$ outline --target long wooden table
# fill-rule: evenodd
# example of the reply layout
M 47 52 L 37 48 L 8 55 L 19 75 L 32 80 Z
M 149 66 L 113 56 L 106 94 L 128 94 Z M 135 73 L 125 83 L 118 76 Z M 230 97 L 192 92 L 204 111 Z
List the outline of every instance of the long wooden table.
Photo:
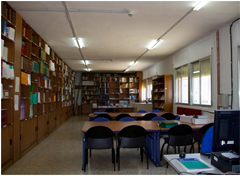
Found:
M 85 149 L 86 143 L 85 132 L 92 127 L 97 126 L 105 126 L 109 128 L 115 133 L 119 133 L 123 128 L 128 126 L 131 125 L 138 125 L 143 127 L 150 134 L 152 138 L 151 138 L 147 136 L 147 140 L 146 138 L 148 149 L 148 155 L 151 160 L 155 165 L 156 166 L 162 166 L 161 162 L 160 161 L 160 132 L 163 131 L 167 131 L 169 128 L 158 127 L 158 121 L 118 121 L 100 122 L 86 121 L 83 126 L 82 129 L 83 134 L 84 132 L 83 139 L 83 149 L 82 154 L 83 152 L 82 165 L 82 170 L 84 170 L 84 165 L 85 159 L 84 161 L 85 155 Z M 191 125 L 192 129 L 196 130 L 200 129 L 203 125 L 195 125 L 188 123 L 187 123 L 174 120 L 171 121 L 178 122 L 178 124 L 186 124 Z
M 150 113 L 152 112 L 143 113 L 131 112 L 133 113 L 125 112 L 120 112 L 118 113 L 108 113 L 108 115 L 109 115 L 114 119 L 120 114 L 126 113 L 130 115 L 131 117 L 136 118 L 141 118 L 145 115 L 149 113 Z M 89 115 L 89 119 L 90 121 L 98 115 L 91 113 Z M 153 113 L 156 114 L 158 116 L 160 116 L 168 112 L 162 112 L 160 113 Z M 175 116 L 178 116 L 176 113 Z

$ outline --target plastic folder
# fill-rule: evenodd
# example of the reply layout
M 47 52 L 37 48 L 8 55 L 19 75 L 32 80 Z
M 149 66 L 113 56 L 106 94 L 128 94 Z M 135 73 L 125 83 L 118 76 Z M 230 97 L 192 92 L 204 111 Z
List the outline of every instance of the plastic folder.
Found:
M 172 126 L 178 125 L 178 122 L 168 121 L 159 121 L 158 123 L 160 127 L 169 128 L 174 127 Z

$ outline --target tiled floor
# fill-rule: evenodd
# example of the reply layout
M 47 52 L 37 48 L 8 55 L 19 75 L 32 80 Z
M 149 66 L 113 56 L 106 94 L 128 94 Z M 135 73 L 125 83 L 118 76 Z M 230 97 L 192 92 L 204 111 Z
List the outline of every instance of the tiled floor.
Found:
M 2 174 L 9 175 L 17 174 L 24 175 L 28 174 L 33 175 L 42 175 L 46 174 L 51 175 L 98 175 L 175 175 L 176 173 L 170 166 L 166 170 L 166 162 L 163 160 L 162 162 L 164 166 L 162 167 L 156 167 L 149 159 L 149 169 L 147 169 L 146 158 L 144 154 L 144 160 L 142 163 L 140 160 L 139 150 L 133 149 L 121 149 L 121 166 L 120 171 L 117 171 L 117 164 L 116 167 L 116 171 L 113 171 L 113 165 L 111 162 L 111 150 L 92 150 L 92 156 L 89 160 L 87 167 L 86 172 L 81 170 L 82 166 L 82 139 L 83 135 L 81 129 L 85 121 L 88 120 L 88 116 L 73 116 L 52 133 L 45 139 L 39 144 L 10 167 Z

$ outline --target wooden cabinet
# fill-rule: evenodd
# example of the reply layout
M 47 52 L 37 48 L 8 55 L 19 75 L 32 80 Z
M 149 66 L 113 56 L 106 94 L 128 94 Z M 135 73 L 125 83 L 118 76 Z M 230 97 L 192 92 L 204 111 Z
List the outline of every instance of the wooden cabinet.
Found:
M 172 75 L 161 75 L 163 76 L 158 76 L 152 80 L 152 87 L 153 85 L 152 92 L 152 101 L 153 109 L 158 109 L 162 111 L 168 112 L 172 112 L 172 91 Z
M 3 167 L 5 165 L 12 160 L 13 156 L 13 129 L 12 125 L 9 125 L 7 126 L 3 128 L 2 127 L 1 134 L 1 163 Z

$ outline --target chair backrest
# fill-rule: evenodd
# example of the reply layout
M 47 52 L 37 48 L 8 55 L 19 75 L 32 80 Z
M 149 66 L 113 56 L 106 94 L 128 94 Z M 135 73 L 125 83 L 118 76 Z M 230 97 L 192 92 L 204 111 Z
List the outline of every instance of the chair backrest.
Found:
M 157 109 L 156 109 L 151 112 L 155 113 L 153 112 L 160 112 L 158 113 L 163 112 Z
M 147 111 L 145 110 L 138 110 L 137 113 L 147 113 Z
M 146 147 L 146 140 L 145 138 L 147 134 L 146 130 L 142 127 L 137 125 L 132 125 L 124 128 L 120 131 L 119 135 L 121 138 L 120 146 L 123 148 L 133 148 Z
M 157 117 L 154 117 L 150 120 L 153 121 L 163 121 L 168 120 L 166 118 L 159 116 L 155 116 Z
M 165 113 L 161 115 L 163 117 L 167 119 L 168 120 L 175 120 L 175 118 L 176 118 L 174 114 L 170 113 Z
M 200 136 L 200 144 L 207 130 L 215 124 L 213 123 L 209 123 L 205 125 L 199 130 Z
M 119 121 L 121 118 L 126 117 L 131 117 L 129 114 L 123 113 L 118 115 L 117 116 L 115 119 L 117 121 Z
M 212 151 L 213 135 L 214 126 L 211 126 L 206 132 L 202 140 L 201 149 L 201 154 L 210 154 Z
M 113 132 L 110 128 L 103 126 L 94 126 L 96 127 L 91 127 L 91 128 L 87 130 L 85 134 L 87 143 L 86 148 L 96 149 L 100 149 L 109 148 L 113 147 Z
M 110 120 L 104 117 L 98 117 L 93 120 L 94 121 L 110 121 Z
M 112 119 L 110 115 L 108 114 L 99 114 L 93 119 L 100 117 L 104 117 L 110 120 L 111 122 Z
M 95 110 L 97 111 L 93 111 L 96 112 L 106 112 L 102 110 Z
M 154 113 L 149 113 L 145 115 L 141 118 L 139 119 L 143 120 L 150 121 L 152 118 L 158 116 Z
M 135 121 L 135 119 L 131 117 L 124 117 L 119 120 L 120 121 Z
M 192 130 L 191 126 L 184 124 L 180 124 L 175 126 L 174 126 L 170 128 L 168 132 L 169 138 L 169 145 L 172 146 L 180 146 L 191 145 L 192 143 L 192 134 L 193 130 Z

